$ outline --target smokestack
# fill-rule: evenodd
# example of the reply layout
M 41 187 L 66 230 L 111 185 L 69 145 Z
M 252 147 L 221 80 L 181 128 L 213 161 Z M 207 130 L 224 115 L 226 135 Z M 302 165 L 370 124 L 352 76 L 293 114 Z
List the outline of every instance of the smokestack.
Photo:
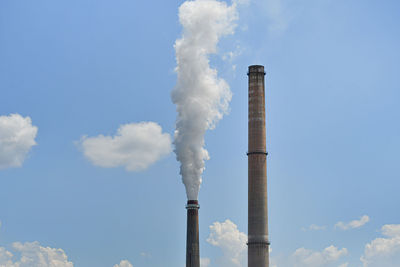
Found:
M 266 158 L 267 154 L 266 147 L 265 105 L 264 66 L 258 65 L 249 66 L 248 75 L 249 104 L 248 123 L 248 216 L 248 267 L 269 267 L 269 253 L 268 226 L 267 201 L 267 185 Z
M 188 200 L 186 208 L 187 210 L 187 233 L 186 256 L 186 267 L 200 267 L 199 239 L 199 222 L 198 211 L 200 207 L 197 200 Z

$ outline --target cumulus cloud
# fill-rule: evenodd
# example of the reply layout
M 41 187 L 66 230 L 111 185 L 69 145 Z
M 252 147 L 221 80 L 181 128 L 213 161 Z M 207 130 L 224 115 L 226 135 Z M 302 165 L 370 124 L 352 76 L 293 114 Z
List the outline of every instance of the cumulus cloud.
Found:
M 63 250 L 59 248 L 53 248 L 40 246 L 39 242 L 28 242 L 24 243 L 17 242 L 13 243 L 12 248 L 19 256 L 17 257 L 11 252 L 7 250 L 3 247 L 0 247 L 0 266 L 5 267 L 30 267 L 34 266 L 43 267 L 73 267 L 73 263 L 69 261 L 67 256 Z
M 107 136 L 101 135 L 94 137 L 82 137 L 80 143 L 84 154 L 94 165 L 106 168 L 123 166 L 128 171 L 139 171 L 147 168 L 158 160 L 163 156 L 168 154 L 172 151 L 171 146 L 171 139 L 169 133 L 162 133 L 162 128 L 157 123 L 151 122 L 140 122 L 121 125 L 118 130 L 116 135 L 112 136 Z
M 210 264 L 210 259 L 208 258 L 200 258 L 200 267 L 208 267 Z
M 366 224 L 370 220 L 369 216 L 365 215 L 358 220 L 354 220 L 350 222 L 346 223 L 342 222 L 341 221 L 335 224 L 335 228 L 339 228 L 343 230 L 347 230 L 351 229 L 358 228 Z
M 13 256 L 13 254 L 5 249 L 4 247 L 0 247 L 0 266 L 11 266 L 12 262 L 11 260 Z
M 35 241 L 36 242 L 28 242 L 24 243 L 16 242 L 12 244 L 11 248 L 12 252 L 3 247 L 0 247 L 0 267 L 72 267 L 75 265 L 70 261 L 69 261 L 67 256 L 63 249 L 57 248 L 45 247 L 41 246 L 39 242 Z M 126 260 L 122 260 L 119 264 L 114 265 L 113 267 L 134 267 L 130 262 Z
M 400 266 L 400 224 L 389 224 L 383 226 L 381 230 L 382 233 L 385 237 L 376 238 L 365 246 L 364 254 L 361 258 L 364 267 L 372 267 L 379 266 L 392 267 L 396 267 Z
M 316 251 L 304 248 L 300 248 L 295 251 L 292 256 L 292 262 L 291 266 L 298 267 L 318 267 L 327 266 L 328 264 L 336 262 L 340 258 L 348 253 L 346 248 L 339 249 L 332 245 L 320 251 Z
M 214 222 L 210 227 L 210 234 L 207 240 L 210 244 L 221 248 L 223 254 L 223 258 L 219 259 L 218 266 L 234 266 L 241 267 L 246 266 L 247 248 L 246 244 L 247 240 L 247 235 L 239 231 L 236 225 L 231 220 L 227 220 L 224 222 Z M 294 253 L 289 256 L 272 257 L 270 260 L 271 267 L 348 267 L 348 262 L 340 263 L 341 259 L 348 254 L 348 250 L 344 248 L 339 249 L 337 246 L 331 245 L 320 251 L 313 250 L 302 247 L 297 249 Z M 397 229 L 388 230 L 387 228 L 386 232 L 397 232 Z M 209 261 L 206 261 L 204 267 L 208 266 Z
M 0 116 L 0 169 L 3 169 L 13 167 L 21 167 L 26 157 L 32 146 L 36 145 L 35 139 L 37 134 L 38 128 L 32 125 L 31 117 L 23 117 L 18 114 L 12 114 L 8 116 Z
M 133 267 L 133 265 L 127 260 L 123 260 L 118 264 L 117 264 L 112 267 Z
M 239 231 L 236 224 L 228 219 L 224 222 L 214 222 L 210 227 L 210 234 L 207 240 L 209 244 L 219 247 L 222 251 L 225 257 L 221 261 L 223 266 L 244 266 L 245 256 L 247 249 L 246 243 L 247 241 L 247 237 L 244 233 Z

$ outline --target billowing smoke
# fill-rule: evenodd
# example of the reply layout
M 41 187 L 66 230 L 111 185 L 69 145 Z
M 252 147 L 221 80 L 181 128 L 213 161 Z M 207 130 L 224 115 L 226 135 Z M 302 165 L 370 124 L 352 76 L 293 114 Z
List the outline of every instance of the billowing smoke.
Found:
M 212 0 L 185 1 L 179 8 L 179 19 L 183 29 L 182 37 L 175 42 L 176 60 L 177 84 L 172 93 L 172 101 L 177 107 L 178 114 L 174 141 L 177 158 L 181 163 L 180 172 L 186 188 L 188 199 L 196 200 L 202 179 L 202 174 L 205 168 L 205 160 L 210 159 L 205 147 L 204 136 L 206 130 L 214 128 L 216 124 L 228 110 L 230 100 L 232 96 L 228 84 L 222 79 L 217 77 L 217 70 L 210 67 L 209 62 L 209 55 L 217 53 L 217 45 L 220 37 L 234 33 L 236 18 L 237 20 L 236 4 L 228 5 L 224 2 Z

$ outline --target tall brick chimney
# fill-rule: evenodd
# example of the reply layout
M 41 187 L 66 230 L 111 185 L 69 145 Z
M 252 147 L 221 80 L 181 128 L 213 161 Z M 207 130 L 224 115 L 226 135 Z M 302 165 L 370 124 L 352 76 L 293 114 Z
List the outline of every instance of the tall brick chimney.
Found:
M 248 178 L 248 267 L 269 267 L 269 252 L 268 225 L 267 202 L 267 170 L 266 159 L 267 155 L 266 146 L 265 104 L 264 66 L 258 65 L 251 65 L 248 71 L 248 91 L 249 89 L 248 108 Z

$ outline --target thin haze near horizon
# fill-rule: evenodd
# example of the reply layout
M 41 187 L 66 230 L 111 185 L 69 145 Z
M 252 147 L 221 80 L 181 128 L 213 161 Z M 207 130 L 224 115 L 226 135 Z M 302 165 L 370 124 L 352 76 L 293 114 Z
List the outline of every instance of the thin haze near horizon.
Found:
M 186 119 L 196 113 L 178 112 L 183 89 L 204 74 L 216 94 L 200 99 L 216 109 L 199 119 L 204 123 L 195 144 L 182 143 L 182 156 L 197 150 L 197 175 L 194 184 L 200 184 L 200 249 L 202 267 L 246 266 L 247 214 L 247 66 L 254 64 L 265 65 L 266 73 L 269 221 L 271 245 L 271 267 L 369 267 L 373 266 L 392 267 L 400 265 L 400 216 L 398 212 L 400 177 L 400 104 L 399 71 L 400 64 L 399 3 L 395 1 L 267 0 L 240 0 L 232 1 L 198 0 L 185 5 L 198 4 L 197 8 L 178 14 L 185 1 L 153 1 L 149 2 L 92 0 L 52 1 L 48 0 L 20 1 L 0 1 L 0 207 L 0 266 L 46 266 L 69 267 L 75 266 L 126 267 L 185 266 L 186 194 L 174 148 L 177 121 Z M 191 39 L 198 32 L 211 26 L 215 35 Z M 186 92 L 196 99 L 205 87 L 199 86 L 199 91 Z M 198 64 L 186 65 L 193 52 Z M 193 72 L 181 73 L 179 67 L 189 68 Z M 195 13 L 208 19 L 194 20 Z M 190 122 L 182 128 L 192 130 Z

